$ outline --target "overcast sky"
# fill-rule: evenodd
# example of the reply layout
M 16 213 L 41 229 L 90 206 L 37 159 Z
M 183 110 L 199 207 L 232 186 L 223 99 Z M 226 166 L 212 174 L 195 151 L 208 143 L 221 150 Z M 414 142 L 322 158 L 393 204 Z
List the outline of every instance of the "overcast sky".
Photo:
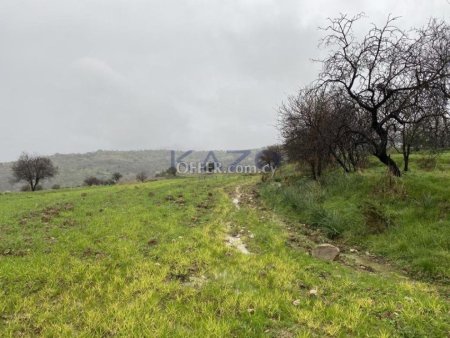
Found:
M 319 67 L 310 60 L 321 55 L 317 45 L 322 34 L 317 27 L 326 25 L 326 18 L 342 12 L 352 14 L 363 12 L 369 17 L 368 22 L 382 23 L 389 13 L 402 17 L 398 24 L 405 28 L 422 25 L 432 16 L 450 20 L 450 0 L 386 1 L 246 0 L 0 0 L 0 161 L 14 160 L 23 151 L 45 154 L 95 151 L 99 149 L 112 150 L 163 149 L 243 149 L 264 146 L 278 141 L 276 108 L 286 96 L 315 79 Z

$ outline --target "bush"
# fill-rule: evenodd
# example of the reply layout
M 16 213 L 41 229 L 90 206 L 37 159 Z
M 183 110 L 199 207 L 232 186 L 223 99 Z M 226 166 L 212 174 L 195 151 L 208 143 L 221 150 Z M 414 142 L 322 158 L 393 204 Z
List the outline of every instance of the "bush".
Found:
M 176 176 L 177 172 L 177 169 L 176 168 L 172 166 L 173 167 L 169 167 L 166 171 L 167 175 L 170 176 Z
M 103 179 L 92 176 L 87 177 L 84 181 L 84 185 L 87 186 L 109 185 L 114 185 L 118 183 L 122 176 L 120 173 L 116 172 L 108 179 Z
M 114 183 L 112 184 L 118 183 L 123 176 L 121 173 L 117 172 L 116 172 L 112 174 L 112 176 L 111 181 Z
M 365 222 L 369 233 L 374 234 L 378 234 L 382 233 L 387 230 L 392 223 L 388 216 L 384 214 L 381 207 L 371 202 L 367 201 L 362 205 L 362 212 L 365 219 Z
M 57 190 L 61 188 L 59 184 L 54 184 L 52 187 L 53 190 Z
M 94 176 L 89 176 L 91 177 L 87 177 L 84 181 L 84 185 L 88 186 L 92 186 L 103 185 L 106 183 L 104 181 Z
M 155 175 L 155 177 L 175 177 L 177 173 L 177 169 L 174 167 L 169 167 L 168 169 L 162 172 Z
M 136 180 L 140 182 L 144 182 L 146 181 L 148 177 L 147 173 L 142 171 L 143 172 L 138 173 L 136 176 Z

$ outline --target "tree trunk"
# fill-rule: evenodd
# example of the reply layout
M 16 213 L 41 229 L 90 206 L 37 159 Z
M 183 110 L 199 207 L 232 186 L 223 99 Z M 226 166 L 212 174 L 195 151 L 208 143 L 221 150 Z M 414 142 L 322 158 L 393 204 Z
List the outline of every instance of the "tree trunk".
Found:
M 404 163 L 404 171 L 406 172 L 408 171 L 409 163 L 409 158 L 411 147 L 410 143 L 409 145 L 408 143 L 408 139 L 407 134 L 405 128 L 406 128 L 404 125 L 402 132 L 402 151 Z
M 375 156 L 383 163 L 387 165 L 391 173 L 395 176 L 399 177 L 401 176 L 401 172 L 398 166 L 395 161 L 391 159 L 390 155 L 387 154 L 388 140 L 388 132 L 380 125 L 375 122 L 371 125 L 380 138 L 380 143 L 376 147 Z
M 311 173 L 314 180 L 317 180 L 318 178 L 316 174 L 316 167 L 314 161 L 311 161 L 310 163 Z
M 40 179 L 36 179 L 33 183 L 33 181 L 31 181 L 31 190 L 34 192 L 35 191 L 37 186 L 38 186 L 39 180 Z
M 409 169 L 409 163 L 410 149 L 410 145 L 407 145 L 404 150 L 403 152 L 404 166 L 404 170 L 406 173 Z
M 339 157 L 334 150 L 330 150 L 330 151 L 332 155 L 338 163 L 343 169 L 345 173 L 349 173 L 350 171 L 349 167 L 348 169 L 347 167 L 342 159 L 340 158 Z
M 391 159 L 391 157 L 385 152 L 381 152 L 383 153 L 375 154 L 375 155 L 381 162 L 387 165 L 390 171 L 393 175 L 397 177 L 401 177 L 401 172 L 398 166 L 395 161 Z

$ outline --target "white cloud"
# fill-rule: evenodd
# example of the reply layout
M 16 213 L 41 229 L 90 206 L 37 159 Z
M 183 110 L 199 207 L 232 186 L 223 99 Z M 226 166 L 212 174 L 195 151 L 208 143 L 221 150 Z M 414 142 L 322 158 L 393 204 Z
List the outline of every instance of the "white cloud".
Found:
M 126 83 L 124 77 L 114 70 L 105 62 L 101 60 L 95 58 L 89 57 L 83 57 L 73 62 L 73 67 L 78 70 L 82 72 L 82 74 L 96 79 L 118 85 Z
M 237 0 L 224 1 L 214 0 L 161 1 L 151 0 L 45 0 L 1 0 L 0 5 L 0 113 L 2 121 L 1 142 L 0 160 L 13 160 L 24 150 L 48 154 L 54 152 L 83 152 L 100 148 L 125 149 L 160 148 L 250 148 L 277 142 L 276 108 L 286 96 L 314 79 L 319 67 L 310 60 L 320 55 L 317 45 L 321 34 L 316 27 L 326 25 L 326 17 L 345 12 L 352 14 L 364 11 L 371 20 L 380 24 L 389 13 L 402 16 L 399 24 L 406 28 L 424 24 L 430 16 L 450 18 L 450 5 L 444 0 L 359 1 Z

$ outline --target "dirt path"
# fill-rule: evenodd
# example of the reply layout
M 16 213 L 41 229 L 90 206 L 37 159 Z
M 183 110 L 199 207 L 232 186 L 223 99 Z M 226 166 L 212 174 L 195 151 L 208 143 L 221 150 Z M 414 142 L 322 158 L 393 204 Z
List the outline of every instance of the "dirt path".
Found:
M 226 245 L 234 248 L 243 254 L 246 255 L 250 254 L 250 252 L 239 234 L 231 235 L 233 234 L 227 234 L 225 241 Z M 232 202 L 234 206 L 237 210 L 240 210 L 241 198 L 242 198 L 241 187 L 239 184 L 238 186 L 236 186 L 234 191 L 232 194 Z
M 298 223 L 294 223 L 266 208 L 260 198 L 257 188 L 253 185 L 248 185 L 242 186 L 238 185 L 230 194 L 232 202 L 236 209 L 246 208 L 257 209 L 262 218 L 271 219 L 280 224 L 283 228 L 287 230 L 288 236 L 287 244 L 295 249 L 304 251 L 309 254 L 313 248 L 319 244 L 328 243 L 337 246 L 341 251 L 339 256 L 337 262 L 355 269 L 371 273 L 388 274 L 394 274 L 399 277 L 408 279 L 406 272 L 398 269 L 390 264 L 384 259 L 369 252 L 338 241 L 332 241 L 319 231 L 311 228 L 306 224 Z M 244 254 L 250 253 L 245 244 L 239 236 L 226 235 L 226 244 L 235 248 Z
M 251 253 L 250 252 L 244 243 L 239 235 L 236 236 L 228 235 L 226 237 L 226 242 L 227 246 L 233 247 L 243 254 L 247 255 Z

